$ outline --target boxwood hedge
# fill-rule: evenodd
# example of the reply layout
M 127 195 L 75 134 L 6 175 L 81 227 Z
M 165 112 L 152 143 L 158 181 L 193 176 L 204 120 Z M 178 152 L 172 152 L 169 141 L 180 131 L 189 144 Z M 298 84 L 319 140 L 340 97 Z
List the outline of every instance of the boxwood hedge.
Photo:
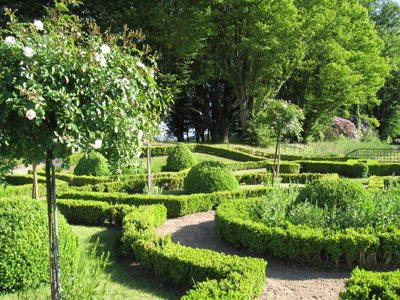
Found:
M 268 226 L 257 221 L 248 208 L 253 204 L 248 200 L 236 200 L 223 202 L 217 209 L 215 220 L 218 234 L 223 238 L 236 245 L 247 247 L 258 253 L 271 253 L 275 256 L 320 264 L 322 262 L 346 263 L 349 267 L 356 265 L 370 265 L 396 263 L 400 263 L 400 229 L 396 226 L 389 226 L 381 228 L 362 228 L 356 229 L 352 228 L 332 230 L 334 229 L 311 228 L 305 225 L 294 225 L 287 221 L 277 226 Z

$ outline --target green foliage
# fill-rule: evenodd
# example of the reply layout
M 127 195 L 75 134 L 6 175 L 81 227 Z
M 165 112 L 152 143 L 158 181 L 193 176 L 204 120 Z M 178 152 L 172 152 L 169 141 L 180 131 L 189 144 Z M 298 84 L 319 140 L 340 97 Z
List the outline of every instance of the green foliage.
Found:
M 49 9 L 41 21 L 37 20 L 35 24 L 18 22 L 14 12 L 7 10 L 5 14 L 10 18 L 7 29 L 1 29 L 1 36 L 6 38 L 0 41 L 0 60 L 2 67 L 0 86 L 2 93 L 0 100 L 1 123 L 0 132 L 2 137 L 0 151 L 18 158 L 24 158 L 28 162 L 46 160 L 46 154 L 52 158 L 65 158 L 76 151 L 87 152 L 101 142 L 103 150 L 114 170 L 118 171 L 121 166 L 134 164 L 143 142 L 143 133 L 154 134 L 164 113 L 167 100 L 158 90 L 153 73 L 156 68 L 155 58 L 139 50 L 135 43 L 143 36 L 125 29 L 121 34 L 106 33 L 102 35 L 98 26 L 92 21 L 86 22 L 81 18 L 68 12 L 76 1 L 55 2 L 55 9 Z M 145 117 L 147 122 L 137 122 Z M 142 61 L 147 61 L 150 66 L 146 66 Z
M 359 163 L 354 164 L 352 168 L 353 177 L 356 178 L 367 178 L 368 176 L 369 168 L 367 164 L 362 162 L 357 162 Z
M 177 172 L 186 169 L 190 168 L 197 164 L 197 161 L 195 157 L 188 147 L 183 143 L 179 143 L 167 158 L 167 164 L 165 168 L 166 171 L 172 171 Z
M 0 200 L 0 262 L 0 291 L 13 292 L 22 288 L 36 287 L 44 283 L 48 283 L 50 263 L 48 255 L 49 251 L 48 240 L 48 229 L 47 208 L 43 202 L 31 200 L 16 199 L 12 200 Z M 58 215 L 58 224 L 60 244 L 60 256 L 61 268 L 65 271 L 64 276 L 68 276 L 68 270 L 72 268 L 77 258 L 77 239 L 66 222 L 62 215 Z M 64 280 L 63 275 L 61 280 Z
M 110 174 L 108 167 L 108 164 L 106 158 L 100 153 L 93 151 L 91 151 L 87 156 L 83 156 L 79 161 L 76 166 L 74 170 L 74 174 L 76 175 L 99 176 L 105 176 Z
M 313 205 L 317 205 L 318 207 L 331 209 L 335 207 L 339 209 L 343 209 L 350 203 L 359 199 L 364 199 L 370 196 L 368 192 L 361 183 L 344 178 L 334 178 L 326 177 L 317 180 L 309 184 L 303 189 L 300 192 L 295 202 L 297 204 L 303 202 L 309 202 Z
M 185 192 L 189 194 L 200 193 L 211 193 L 217 191 L 221 191 L 226 190 L 231 191 L 239 188 L 239 184 L 232 170 L 228 169 L 224 164 L 214 161 L 205 161 L 193 167 L 189 172 L 184 182 L 184 186 Z
M 352 272 L 350 279 L 345 281 L 346 291 L 340 291 L 340 299 L 344 300 L 367 299 L 377 299 L 396 300 L 400 299 L 400 270 L 389 272 L 376 272 L 363 270 L 356 267 Z

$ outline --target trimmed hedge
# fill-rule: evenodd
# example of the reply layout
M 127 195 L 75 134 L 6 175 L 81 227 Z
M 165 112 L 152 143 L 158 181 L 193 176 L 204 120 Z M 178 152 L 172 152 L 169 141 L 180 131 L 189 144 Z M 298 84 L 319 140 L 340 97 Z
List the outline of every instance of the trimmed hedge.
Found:
M 187 146 L 183 143 L 178 143 L 178 144 L 167 158 L 167 162 L 165 167 L 164 168 L 165 171 L 170 171 L 177 172 L 183 170 L 188 169 L 196 165 L 197 164 L 197 160 L 196 158 Z
M 361 270 L 357 268 L 352 271 L 351 278 L 345 282 L 347 291 L 340 291 L 340 299 L 344 300 L 367 299 L 375 299 L 398 300 L 400 299 L 400 270 L 389 272 L 376 272 Z
M 34 288 L 49 281 L 49 269 L 50 269 L 47 211 L 47 207 L 44 202 L 35 200 L 25 200 L 15 197 L 11 200 L 0 200 L 0 292 L 14 292 L 22 288 Z M 78 239 L 61 214 L 58 217 L 58 225 L 60 241 L 60 261 L 62 270 L 69 270 L 76 261 L 78 257 Z
M 157 275 L 175 283 L 188 287 L 196 287 L 187 292 L 181 299 L 187 300 L 194 299 L 249 299 L 260 295 L 266 278 L 265 274 L 266 262 L 262 259 L 246 257 L 231 256 L 209 250 L 187 247 L 172 243 L 170 236 L 160 238 L 156 233 L 154 228 L 158 225 L 155 219 L 149 221 L 140 214 L 130 213 L 124 219 L 124 234 L 122 240 L 126 251 L 135 257 L 141 265 L 151 270 Z
M 270 188 L 262 187 L 260 188 L 244 189 L 233 191 L 228 191 L 216 192 L 208 194 L 199 194 L 175 196 L 171 195 L 128 195 L 125 193 L 112 193 L 90 192 L 69 191 L 57 193 L 57 198 L 60 199 L 87 200 L 99 201 L 106 202 L 110 204 L 125 204 L 137 206 L 141 205 L 162 204 L 167 208 L 168 213 L 168 217 L 177 217 L 201 211 L 208 211 L 216 207 L 228 199 L 255 198 L 265 195 Z
M 184 188 L 185 192 L 189 194 L 202 193 L 212 193 L 212 192 L 228 190 L 228 191 L 235 190 L 239 188 L 239 183 L 236 178 L 232 170 L 228 168 L 222 163 L 215 161 L 205 161 L 199 164 L 198 164 L 191 169 L 188 174 L 184 181 Z
M 34 184 L 26 184 L 24 185 L 13 186 L 9 185 L 5 188 L 7 189 L 0 188 L 0 198 L 8 198 L 12 196 L 21 196 L 32 197 L 33 185 Z M 38 191 L 39 197 L 43 197 L 46 196 L 46 186 L 43 184 L 38 184 Z
M 355 160 L 351 160 L 348 162 L 335 162 L 321 161 L 301 160 L 296 162 L 300 164 L 302 173 L 337 173 L 340 175 L 348 177 L 358 177 L 359 175 L 358 170 L 353 168 L 356 162 Z M 380 163 L 366 161 L 369 170 L 369 174 L 372 175 L 381 176 L 400 175 L 400 163 Z
M 106 202 L 96 201 L 80 200 L 62 199 L 58 201 L 58 207 L 61 213 L 62 213 L 69 223 L 73 224 L 93 226 L 99 226 L 105 223 L 113 223 L 119 226 L 122 226 L 123 218 L 128 214 L 132 212 L 139 213 L 144 218 L 143 222 L 148 222 L 154 218 L 162 221 L 157 221 L 160 225 L 166 221 L 167 209 L 161 204 L 152 205 L 146 206 L 145 210 L 142 205 L 138 207 L 122 204 L 113 205 Z
M 280 174 L 281 183 L 297 183 L 304 184 L 325 177 L 329 177 L 338 178 L 338 174 L 330 174 L 308 173 L 302 173 L 300 174 Z M 261 173 L 257 172 L 250 172 L 252 173 L 235 174 L 236 177 L 240 184 L 250 185 L 263 184 L 266 176 L 272 173 L 265 172 Z
M 338 266 L 340 262 L 344 262 L 350 267 L 355 265 L 394 264 L 400 263 L 400 229 L 394 225 L 382 228 L 363 228 L 357 229 L 351 228 L 335 230 L 331 229 L 313 228 L 303 225 L 296 226 L 287 221 L 277 226 L 268 226 L 256 220 L 254 215 L 250 214 L 249 206 L 253 203 L 248 200 L 236 200 L 234 201 L 226 201 L 218 207 L 215 218 L 217 231 L 220 237 L 225 239 L 234 244 L 249 248 L 258 253 L 271 253 L 278 257 L 319 264 L 323 261 L 328 262 L 333 262 Z
M 257 157 L 257 156 L 245 153 L 244 152 L 231 149 L 227 148 L 223 148 L 215 146 L 208 145 L 202 144 L 197 144 L 194 150 L 196 152 L 198 152 L 217 156 L 240 161 L 255 161 L 253 162 L 265 160 L 264 158 Z
M 272 172 L 273 170 L 273 161 L 269 160 L 262 160 L 260 161 L 239 162 L 233 163 L 226 163 L 227 167 L 228 167 L 234 171 L 238 170 L 259 169 L 266 168 L 267 171 Z M 300 171 L 300 164 L 291 162 L 287 162 L 281 161 L 280 168 L 280 173 L 298 174 Z
M 91 176 L 106 176 L 110 174 L 107 160 L 102 154 L 98 152 L 92 151 L 86 156 L 81 157 L 81 158 L 74 169 L 74 174 L 82 176 L 82 175 Z

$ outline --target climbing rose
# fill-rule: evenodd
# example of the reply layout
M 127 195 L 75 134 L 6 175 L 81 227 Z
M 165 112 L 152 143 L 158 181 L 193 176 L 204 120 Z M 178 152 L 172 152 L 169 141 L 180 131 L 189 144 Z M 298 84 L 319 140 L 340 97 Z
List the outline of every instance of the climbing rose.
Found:
M 34 52 L 32 48 L 27 46 L 26 45 L 23 49 L 23 52 L 25 56 L 29 58 L 33 57 Z
M 110 47 L 105 44 L 102 44 L 100 48 L 100 49 L 103 54 L 107 54 L 110 53 Z
M 100 148 L 102 145 L 102 140 L 98 140 L 98 138 L 95 142 L 94 147 L 96 149 Z
M 52 160 L 52 163 L 54 167 L 61 167 L 63 164 L 63 159 L 59 158 L 56 158 Z
M 8 36 L 5 38 L 5 42 L 11 45 L 15 45 L 16 43 L 16 41 L 14 37 L 12 36 Z
M 30 109 L 26 111 L 26 116 L 29 120 L 33 120 L 36 116 L 36 112 L 34 110 Z
M 44 28 L 43 23 L 39 20 L 35 20 L 33 24 L 34 24 L 35 27 L 39 30 L 43 30 Z

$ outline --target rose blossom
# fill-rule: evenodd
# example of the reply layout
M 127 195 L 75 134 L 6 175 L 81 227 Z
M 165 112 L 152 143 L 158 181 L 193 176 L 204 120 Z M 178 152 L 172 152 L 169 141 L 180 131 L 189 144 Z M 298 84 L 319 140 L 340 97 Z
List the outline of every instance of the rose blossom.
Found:
M 34 52 L 32 48 L 27 46 L 26 45 L 23 49 L 23 52 L 25 56 L 29 58 L 33 57 Z
M 12 36 L 8 36 L 5 38 L 5 42 L 11 45 L 15 45 L 16 43 L 16 41 L 14 37 Z
M 56 158 L 52 160 L 52 163 L 54 167 L 61 167 L 63 164 L 63 159 L 59 158 Z
M 101 147 L 102 145 L 102 140 L 96 139 L 98 140 L 95 140 L 94 148 L 97 149 Z
M 29 120 L 33 120 L 36 116 L 36 112 L 32 109 L 30 109 L 26 111 L 26 116 Z
M 110 53 L 111 49 L 110 51 L 110 47 L 105 44 L 102 44 L 100 48 L 100 49 L 103 54 L 107 54 Z
M 38 30 L 43 30 L 44 28 L 42 21 L 38 20 L 35 20 L 33 24 L 34 24 L 34 25 L 37 29 Z

